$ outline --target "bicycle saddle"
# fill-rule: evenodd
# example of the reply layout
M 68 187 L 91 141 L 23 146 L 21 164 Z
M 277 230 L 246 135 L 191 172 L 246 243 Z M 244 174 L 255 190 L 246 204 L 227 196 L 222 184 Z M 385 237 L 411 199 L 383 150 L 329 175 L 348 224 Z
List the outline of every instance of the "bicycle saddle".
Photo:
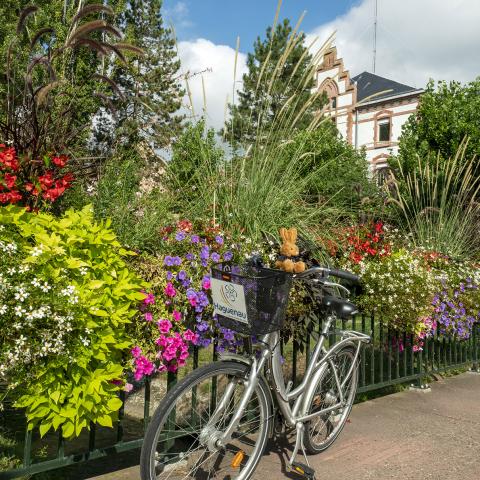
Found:
M 356 305 L 344 299 L 335 296 L 329 295 L 325 295 L 322 300 L 322 304 L 328 309 L 333 311 L 337 316 L 338 318 L 345 319 L 359 312 Z

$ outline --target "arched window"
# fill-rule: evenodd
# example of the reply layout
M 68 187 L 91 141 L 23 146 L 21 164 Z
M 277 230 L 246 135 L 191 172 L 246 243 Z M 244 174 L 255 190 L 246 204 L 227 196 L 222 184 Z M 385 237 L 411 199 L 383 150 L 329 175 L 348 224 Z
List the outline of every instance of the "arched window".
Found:
M 337 109 L 337 98 L 339 94 L 338 86 L 336 82 L 330 78 L 326 78 L 328 79 L 324 80 L 319 89 L 320 92 L 325 92 L 329 101 L 331 109 Z

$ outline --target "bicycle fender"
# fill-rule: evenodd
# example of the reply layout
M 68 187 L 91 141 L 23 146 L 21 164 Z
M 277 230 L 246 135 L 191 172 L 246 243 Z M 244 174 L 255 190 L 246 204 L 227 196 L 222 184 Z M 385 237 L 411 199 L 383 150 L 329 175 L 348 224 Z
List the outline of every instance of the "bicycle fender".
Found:
M 222 353 L 220 354 L 219 355 L 219 359 L 223 361 L 234 361 L 242 363 L 251 366 L 251 359 L 242 355 L 231 353 Z

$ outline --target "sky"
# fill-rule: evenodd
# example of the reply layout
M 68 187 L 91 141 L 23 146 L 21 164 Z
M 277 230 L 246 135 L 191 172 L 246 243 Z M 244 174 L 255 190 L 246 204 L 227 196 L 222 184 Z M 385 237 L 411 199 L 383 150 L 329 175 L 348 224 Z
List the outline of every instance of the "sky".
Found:
M 480 0 L 378 0 L 376 73 L 386 77 L 421 89 L 430 78 L 468 82 L 480 75 Z M 264 37 L 266 27 L 272 24 L 278 0 L 164 0 L 163 17 L 175 27 L 183 73 L 197 74 L 190 79 L 189 84 L 195 113 L 200 115 L 206 102 L 206 118 L 209 125 L 219 129 L 224 122 L 226 101 L 231 101 L 234 82 L 233 77 L 237 36 L 241 39 L 235 81 L 235 85 L 240 89 L 242 73 L 246 73 L 246 53 L 250 51 L 257 36 Z M 345 67 L 353 76 L 366 70 L 372 71 L 374 0 L 283 0 L 279 18 L 289 18 L 294 24 L 306 10 L 300 29 L 307 34 L 307 44 L 316 37 L 320 45 L 334 32 L 338 55 L 344 59 Z

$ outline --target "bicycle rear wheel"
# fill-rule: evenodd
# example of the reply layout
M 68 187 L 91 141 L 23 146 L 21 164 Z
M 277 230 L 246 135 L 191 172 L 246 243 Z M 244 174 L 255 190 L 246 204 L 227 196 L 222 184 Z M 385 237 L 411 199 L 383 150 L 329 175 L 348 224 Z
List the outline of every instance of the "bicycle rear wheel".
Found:
M 304 446 L 308 453 L 315 454 L 325 450 L 334 442 L 342 430 L 348 418 L 354 401 L 358 383 L 358 360 L 355 364 L 351 375 L 342 389 L 345 402 L 343 407 L 318 416 L 305 424 Z M 309 409 L 308 414 L 334 406 L 340 402 L 340 397 L 333 370 L 330 364 L 327 364 L 327 368 L 319 380 Z M 340 383 L 344 381 L 355 359 L 355 351 L 353 347 L 347 346 L 339 351 L 332 360 L 336 368 Z
M 140 468 L 142 480 L 219 479 L 231 479 L 246 480 L 251 476 L 263 453 L 267 439 L 271 420 L 268 388 L 261 377 L 257 386 L 230 442 L 222 448 L 217 447 L 217 442 L 237 408 L 246 387 L 245 381 L 251 368 L 247 365 L 232 361 L 213 363 L 193 371 L 173 388 L 165 397 L 155 412 L 149 425 L 142 448 Z M 228 388 L 234 390 L 229 401 L 216 420 L 212 422 L 213 415 Z

